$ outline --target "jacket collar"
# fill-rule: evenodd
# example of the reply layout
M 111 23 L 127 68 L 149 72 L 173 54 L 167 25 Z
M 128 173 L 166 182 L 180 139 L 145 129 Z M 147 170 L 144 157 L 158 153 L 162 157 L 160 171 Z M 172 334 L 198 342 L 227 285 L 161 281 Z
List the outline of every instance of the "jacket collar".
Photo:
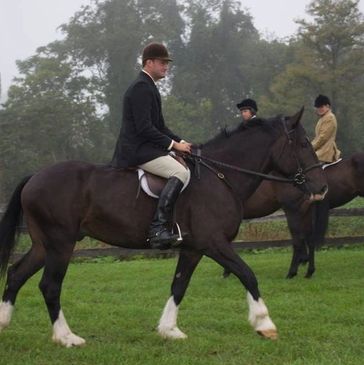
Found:
M 331 109 L 326 112 L 326 113 L 321 116 L 319 116 L 319 120 L 320 119 L 326 118 L 332 115 L 333 114 Z
M 161 97 L 157 86 L 153 79 L 151 78 L 149 74 L 144 71 L 141 71 L 139 75 L 139 77 L 146 81 L 147 82 L 154 88 L 156 96 L 160 104 L 161 102 Z

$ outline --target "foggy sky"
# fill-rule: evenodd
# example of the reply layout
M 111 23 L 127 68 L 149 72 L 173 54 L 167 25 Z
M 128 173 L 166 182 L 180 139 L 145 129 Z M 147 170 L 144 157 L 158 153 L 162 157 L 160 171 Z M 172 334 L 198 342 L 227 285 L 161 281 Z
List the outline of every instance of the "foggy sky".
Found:
M 67 23 L 70 17 L 83 5 L 89 4 L 90 0 L 0 0 L 0 70 L 3 95 L 17 72 L 15 60 L 20 59 L 22 60 L 34 54 L 37 47 L 43 46 L 63 36 L 57 28 L 61 23 Z M 254 25 L 263 35 L 274 34 L 279 37 L 286 37 L 295 33 L 297 26 L 294 22 L 295 19 L 305 17 L 305 9 L 311 0 L 241 0 L 243 6 L 249 10 L 254 19 Z M 364 13 L 364 0 L 360 0 L 360 10 Z

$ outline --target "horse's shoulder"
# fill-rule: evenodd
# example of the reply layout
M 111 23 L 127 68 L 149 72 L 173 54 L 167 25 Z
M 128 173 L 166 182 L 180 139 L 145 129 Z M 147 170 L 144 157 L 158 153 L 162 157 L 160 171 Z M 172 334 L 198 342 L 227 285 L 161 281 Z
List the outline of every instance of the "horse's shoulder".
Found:
M 356 169 L 360 169 L 363 173 L 364 171 L 364 153 L 362 152 L 357 152 L 352 155 L 350 159 L 353 164 L 354 165 Z

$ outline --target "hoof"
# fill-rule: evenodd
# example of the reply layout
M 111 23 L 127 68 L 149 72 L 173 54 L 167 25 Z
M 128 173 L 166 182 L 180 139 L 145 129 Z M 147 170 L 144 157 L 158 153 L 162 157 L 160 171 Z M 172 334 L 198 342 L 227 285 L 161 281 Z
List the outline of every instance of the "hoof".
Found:
M 52 340 L 56 343 L 68 348 L 76 346 L 80 346 L 85 345 L 86 341 L 82 338 L 72 333 L 69 333 L 63 336 L 59 337 L 57 337 L 53 336 Z
M 263 330 L 257 331 L 258 334 L 264 338 L 272 340 L 277 340 L 278 338 L 278 334 L 276 330 L 274 329 L 269 329 L 267 330 Z
M 163 338 L 170 339 L 186 339 L 187 337 L 187 335 L 182 332 L 178 327 L 170 328 L 160 328 L 159 326 L 158 331 L 159 335 Z
M 315 268 L 309 268 L 306 273 L 305 278 L 311 278 L 313 275 L 315 271 Z
M 293 273 L 288 273 L 286 277 L 287 279 L 291 279 L 295 277 L 296 275 L 297 277 L 297 271 L 296 273 L 292 272 Z

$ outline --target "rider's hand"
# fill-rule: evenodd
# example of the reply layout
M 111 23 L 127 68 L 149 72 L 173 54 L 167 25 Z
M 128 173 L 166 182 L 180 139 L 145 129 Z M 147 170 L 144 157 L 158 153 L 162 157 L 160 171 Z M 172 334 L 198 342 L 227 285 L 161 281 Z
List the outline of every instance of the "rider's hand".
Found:
M 184 141 L 179 143 L 178 142 L 174 142 L 173 145 L 173 149 L 177 150 L 178 151 L 184 153 L 186 153 L 190 154 L 191 152 L 191 148 L 192 144 Z

